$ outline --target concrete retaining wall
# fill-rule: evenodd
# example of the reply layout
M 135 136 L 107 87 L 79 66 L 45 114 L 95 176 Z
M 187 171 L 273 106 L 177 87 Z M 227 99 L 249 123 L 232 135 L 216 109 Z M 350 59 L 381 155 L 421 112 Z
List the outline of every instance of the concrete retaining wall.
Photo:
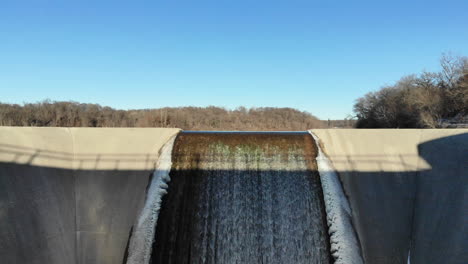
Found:
M 468 263 L 468 223 L 468 143 L 468 129 L 439 130 L 324 130 L 312 130 L 322 140 L 324 149 L 338 171 L 346 194 L 351 205 L 354 225 L 359 237 L 362 249 L 362 253 L 366 263 L 407 263 L 408 252 L 411 251 L 410 263 Z
M 144 201 L 146 188 L 160 149 L 166 141 L 177 133 L 179 129 L 137 128 L 98 128 L 22 128 L 0 127 L 0 258 L 2 263 L 122 263 L 132 225 Z
M 121 263 L 132 225 L 143 203 L 145 191 L 159 150 L 166 141 L 177 133 L 178 129 L 137 128 L 38 128 L 0 127 L 0 259 L 2 263 Z M 411 249 L 411 263 L 468 263 L 468 227 L 466 221 L 468 214 L 468 129 L 451 130 L 312 130 L 323 142 L 325 151 L 329 156 L 338 172 L 353 211 L 353 222 L 359 237 L 365 263 L 405 263 Z

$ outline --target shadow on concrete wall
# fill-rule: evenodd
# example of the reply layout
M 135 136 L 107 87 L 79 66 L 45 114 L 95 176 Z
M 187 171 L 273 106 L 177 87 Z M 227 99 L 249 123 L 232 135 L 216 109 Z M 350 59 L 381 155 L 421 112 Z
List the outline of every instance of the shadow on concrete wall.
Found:
M 144 201 L 146 190 L 152 170 L 74 170 L 0 162 L 0 257 L 1 263 L 107 263 L 122 263 L 131 228 Z
M 383 171 L 368 172 L 344 171 L 339 172 L 343 187 L 352 207 L 354 224 L 360 240 L 365 263 L 407 263 L 408 252 L 411 251 L 411 263 L 468 263 L 468 253 L 466 249 L 468 245 L 468 193 L 468 133 L 459 135 L 447 137 L 422 143 L 418 147 L 418 154 L 430 165 L 429 169 L 414 171 L 387 172 Z
M 49 152 L 40 150 L 19 148 L 9 145 L 2 145 L 0 153 L 7 152 L 18 159 L 0 163 L 0 259 L 5 263 L 122 263 L 131 228 L 144 201 L 151 170 L 118 170 L 119 166 L 108 170 L 78 169 L 65 169 L 15 163 L 29 157 L 31 164 L 38 158 L 59 159 L 99 163 L 104 161 L 119 165 L 121 161 L 150 162 L 145 154 L 99 155 L 93 154 L 73 157 L 71 153 Z M 419 154 L 430 165 L 430 169 L 411 172 L 404 171 L 394 172 L 377 171 L 373 172 L 339 171 L 342 183 L 353 210 L 353 219 L 361 244 L 366 263 L 406 263 L 409 249 L 411 253 L 411 263 L 468 263 L 468 228 L 467 224 L 468 212 L 468 133 L 447 137 L 423 143 L 418 146 Z M 408 157 L 403 156 L 399 158 L 403 164 Z
M 123 163 L 125 169 L 125 164 L 132 164 L 144 168 L 151 168 L 157 157 L 155 154 L 145 153 L 75 153 L 55 151 L 18 146 L 7 144 L 0 144 L 0 153 L 3 154 L 1 161 L 5 162 L 14 163 L 34 165 L 37 162 L 45 164 L 52 162 L 73 162 L 73 168 L 78 170 L 91 168 L 98 169 L 102 168 L 120 170 Z

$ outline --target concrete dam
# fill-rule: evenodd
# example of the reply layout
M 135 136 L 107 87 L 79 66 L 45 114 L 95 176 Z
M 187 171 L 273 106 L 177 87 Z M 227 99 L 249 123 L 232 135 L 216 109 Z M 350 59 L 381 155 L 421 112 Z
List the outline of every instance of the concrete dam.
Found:
M 0 263 L 287 263 L 468 263 L 468 130 L 382 130 L 320 129 L 307 132 L 194 132 L 157 128 L 30 128 L 0 127 Z

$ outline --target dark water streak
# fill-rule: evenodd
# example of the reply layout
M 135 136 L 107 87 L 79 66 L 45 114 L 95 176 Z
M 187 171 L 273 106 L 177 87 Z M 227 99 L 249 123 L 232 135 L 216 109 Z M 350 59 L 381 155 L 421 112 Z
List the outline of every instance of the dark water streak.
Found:
M 169 184 L 168 195 L 164 196 L 156 230 L 156 234 L 151 263 L 330 263 L 329 242 L 321 187 L 315 163 L 316 149 L 311 137 L 307 134 L 297 133 L 241 133 L 181 133 L 175 143 L 173 153 L 173 168 L 170 174 L 171 180 Z

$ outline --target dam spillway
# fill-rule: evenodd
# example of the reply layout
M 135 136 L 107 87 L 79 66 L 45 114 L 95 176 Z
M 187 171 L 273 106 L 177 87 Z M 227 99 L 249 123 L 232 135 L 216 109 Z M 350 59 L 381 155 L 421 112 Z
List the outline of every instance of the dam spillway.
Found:
M 157 224 L 151 258 L 152 263 L 331 263 L 331 258 L 322 190 L 315 160 L 317 148 L 311 136 L 307 133 L 193 133 L 181 132 L 175 142 L 172 154 L 172 167 L 168 192 L 163 198 Z
M 169 179 L 172 144 L 174 137 L 181 134 L 180 129 L 154 128 L 70 128 L 0 127 L 0 262 L 11 264 L 121 264 L 126 262 L 130 239 L 137 239 L 138 223 L 150 197 L 154 198 L 151 187 L 155 179 Z M 468 264 L 467 247 L 468 191 L 468 129 L 322 129 L 312 130 L 323 153 L 317 157 L 322 186 L 327 219 L 330 250 L 335 264 L 365 263 L 370 264 L 417 264 Z M 151 250 L 160 204 L 156 203 L 149 210 L 153 228 L 140 230 Z M 167 184 L 160 180 L 156 194 L 167 192 Z M 340 193 L 346 194 L 346 203 L 341 203 Z M 327 158 L 331 166 L 326 166 L 323 157 Z M 351 233 L 356 239 L 346 240 Z M 245 140 L 240 138 L 237 143 L 242 144 Z M 200 160 L 191 158 L 195 164 Z

